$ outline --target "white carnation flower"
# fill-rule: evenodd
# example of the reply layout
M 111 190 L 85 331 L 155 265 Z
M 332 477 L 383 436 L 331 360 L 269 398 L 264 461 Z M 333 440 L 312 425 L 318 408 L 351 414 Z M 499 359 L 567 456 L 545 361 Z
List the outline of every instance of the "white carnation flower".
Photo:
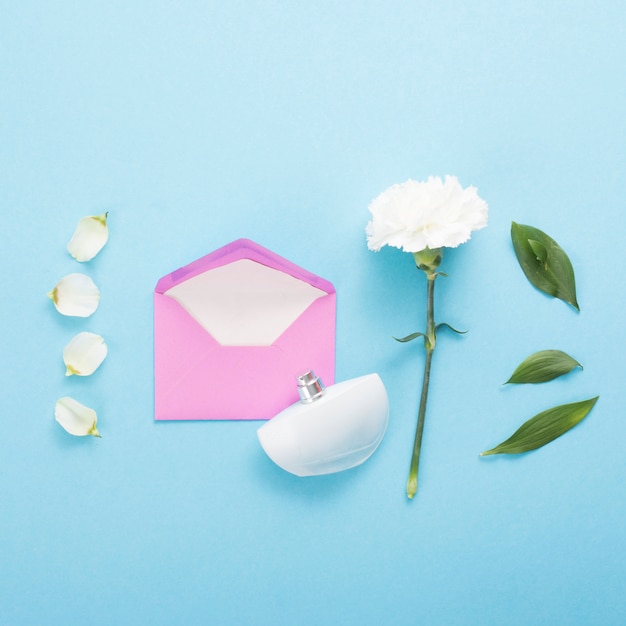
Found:
M 438 329 L 443 326 L 457 333 L 448 323 L 436 324 L 434 317 L 434 303 L 435 281 L 442 273 L 437 270 L 441 264 L 445 247 L 456 247 L 470 239 L 471 233 L 487 225 L 488 205 L 478 196 L 475 187 L 462 188 L 457 178 L 453 176 L 447 176 L 443 182 L 440 177 L 430 177 L 425 183 L 409 180 L 404 183 L 393 185 L 373 200 L 369 207 L 372 217 L 366 228 L 368 247 L 376 252 L 386 245 L 396 247 L 412 254 L 417 268 L 423 272 L 427 280 L 426 301 L 426 332 L 415 332 L 397 340 L 404 343 L 422 337 L 426 357 L 415 437 L 407 487 L 408 499 L 415 497 L 418 485 L 418 471 L 433 353 L 437 344 Z
M 372 217 L 366 228 L 368 248 L 376 251 L 386 244 L 413 253 L 419 252 L 427 248 L 456 247 L 470 239 L 471 232 L 487 226 L 488 205 L 478 196 L 476 188 L 471 186 L 463 189 L 456 176 L 446 176 L 444 182 L 438 177 L 430 177 L 424 182 L 409 180 L 404 183 L 391 186 L 372 201 L 369 207 Z

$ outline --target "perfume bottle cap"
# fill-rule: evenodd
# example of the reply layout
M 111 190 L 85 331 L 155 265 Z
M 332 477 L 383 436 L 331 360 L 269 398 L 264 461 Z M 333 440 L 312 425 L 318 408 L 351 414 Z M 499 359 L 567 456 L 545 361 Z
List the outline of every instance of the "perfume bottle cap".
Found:
M 325 387 L 320 379 L 315 375 L 313 371 L 309 371 L 297 377 L 298 390 L 300 395 L 301 402 L 307 404 L 312 402 L 322 397 L 325 392 Z

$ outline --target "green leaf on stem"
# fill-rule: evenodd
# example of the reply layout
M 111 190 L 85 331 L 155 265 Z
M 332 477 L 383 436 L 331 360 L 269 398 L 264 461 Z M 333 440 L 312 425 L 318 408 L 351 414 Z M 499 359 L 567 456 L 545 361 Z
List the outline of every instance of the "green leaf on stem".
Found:
M 543 350 L 535 353 L 526 358 L 515 370 L 505 384 L 533 384 L 546 382 L 568 373 L 575 368 L 579 366 L 582 370 L 582 365 L 566 353 L 559 350 Z
M 449 324 L 447 323 L 441 323 L 437 324 L 436 328 L 437 332 L 441 327 L 449 328 L 448 329 L 457 334 L 465 334 L 469 331 L 461 331 L 456 329 Z
M 421 332 L 416 332 L 402 338 L 399 338 L 393 337 L 396 341 L 401 342 L 409 342 L 419 337 L 425 337 L 425 334 Z
M 528 280 L 538 289 L 549 295 L 560 299 L 570 304 L 580 311 L 576 296 L 575 277 L 572 265 L 565 251 L 550 237 L 542 231 L 531 226 L 523 225 L 512 222 L 511 229 L 511 237 L 516 256 L 521 267 Z
M 531 451 L 543 446 L 559 437 L 572 428 L 585 418 L 598 400 L 599 396 L 585 401 L 557 406 L 542 412 L 527 421 L 510 437 L 492 449 L 482 452 L 480 456 L 485 456 L 497 454 L 517 454 Z

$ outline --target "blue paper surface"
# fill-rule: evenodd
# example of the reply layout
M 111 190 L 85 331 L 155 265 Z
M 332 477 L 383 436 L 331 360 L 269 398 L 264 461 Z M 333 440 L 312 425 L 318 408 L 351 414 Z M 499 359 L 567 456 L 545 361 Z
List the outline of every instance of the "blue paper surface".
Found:
M 626 422 L 623 417 L 623 257 L 626 140 L 625 7 L 621 2 L 506 1 L 226 2 L 24 2 L 0 2 L 0 258 L 3 274 L 0 380 L 0 623 L 5 624 L 616 624 L 625 622 Z M 303 480 L 281 471 L 261 452 L 254 423 L 154 423 L 152 401 L 152 290 L 159 277 L 238 237 L 249 237 L 334 283 L 338 296 L 337 381 L 377 371 L 388 388 L 391 410 L 387 436 L 368 463 L 342 474 Z M 446 254 L 437 286 L 436 319 L 470 331 L 462 337 L 442 333 L 434 360 L 418 493 L 411 503 L 404 496 L 424 360 L 419 342 L 401 345 L 391 338 L 424 329 L 425 284 L 408 255 L 396 250 L 367 251 L 364 232 L 370 201 L 392 183 L 449 173 L 476 187 L 490 207 L 490 224 L 466 244 Z M 517 265 L 509 238 L 511 220 L 543 229 L 568 252 L 576 272 L 581 313 L 534 290 Z M 512 458 L 478 458 L 530 417 L 549 406 L 599 396 L 599 402 L 584 422 L 542 450 Z M 61 277 L 76 270 L 91 274 L 103 293 L 99 310 L 87 320 L 61 318 L 45 295 Z M 501 385 L 524 357 L 539 349 L 564 349 L 585 367 L 547 385 L 520 388 Z M 64 378 L 62 347 L 81 329 L 103 334 L 110 348 L 107 360 L 90 379 Z M 94 261 L 81 266 L 64 251 L 79 217 L 109 211 L 110 242 Z M 54 421 L 54 401 L 67 394 L 97 409 L 102 439 L 70 437 Z

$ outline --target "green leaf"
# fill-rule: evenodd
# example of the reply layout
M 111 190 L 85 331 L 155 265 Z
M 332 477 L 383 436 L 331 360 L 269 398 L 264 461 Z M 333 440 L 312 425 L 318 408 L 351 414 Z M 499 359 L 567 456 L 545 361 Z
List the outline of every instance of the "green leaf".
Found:
M 447 323 L 441 323 L 437 324 L 436 328 L 437 332 L 441 327 L 449 328 L 448 329 L 457 334 L 465 334 L 469 331 L 461 331 L 456 329 L 449 324 Z
M 523 225 L 512 222 L 511 229 L 511 238 L 518 261 L 528 280 L 538 289 L 549 295 L 560 299 L 570 304 L 580 311 L 576 296 L 576 292 L 574 270 L 566 253 L 552 238 L 542 231 L 531 226 Z
M 567 354 L 559 350 L 543 350 L 535 353 L 526 358 L 516 369 L 506 383 L 519 384 L 533 384 L 546 382 L 568 373 L 576 367 L 583 367 L 580 363 Z
M 409 342 L 419 337 L 424 337 L 425 335 L 424 333 L 420 332 L 415 332 L 403 338 L 399 338 L 393 337 L 396 341 L 401 342 Z
M 527 421 L 510 437 L 492 449 L 482 452 L 480 456 L 485 456 L 497 454 L 515 454 L 527 452 L 543 446 L 557 438 L 572 428 L 585 418 L 598 400 L 599 396 L 585 401 L 557 406 L 540 413 Z

